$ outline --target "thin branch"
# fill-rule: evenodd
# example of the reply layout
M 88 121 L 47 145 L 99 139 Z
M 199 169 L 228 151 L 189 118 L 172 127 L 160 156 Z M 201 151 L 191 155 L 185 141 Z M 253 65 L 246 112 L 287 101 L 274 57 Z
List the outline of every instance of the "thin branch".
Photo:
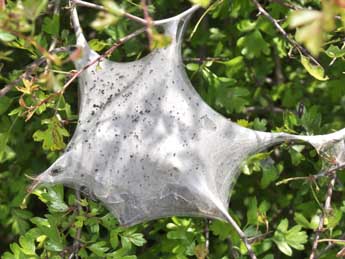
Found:
M 209 252 L 210 238 L 209 225 L 210 221 L 209 219 L 205 219 L 205 225 L 204 229 L 205 239 L 205 247 L 207 251 L 207 253 Z
M 228 248 L 229 257 L 234 259 L 238 258 L 238 252 L 234 249 L 232 241 L 230 236 L 228 236 L 226 240 L 227 240 Z
M 340 164 L 339 164 L 332 167 L 325 171 L 322 171 L 316 174 L 307 176 L 293 177 L 284 179 L 276 183 L 276 186 L 283 184 L 286 184 L 291 181 L 300 180 L 306 180 L 312 182 L 321 177 L 332 175 L 338 171 L 345 169 L 345 162 Z
M 152 49 L 154 48 L 153 31 L 152 24 L 152 19 L 150 15 L 149 14 L 147 5 L 146 0 L 141 0 L 141 5 L 144 15 L 144 16 L 146 23 L 146 30 L 148 38 L 149 44 L 149 48 Z
M 238 234 L 242 240 L 247 249 L 249 257 L 252 259 L 257 259 L 257 258 L 247 237 L 243 231 L 241 229 L 233 218 L 227 213 L 222 214 L 225 216 L 227 220 L 232 226 Z
M 190 62 L 201 63 L 210 61 L 214 62 L 223 61 L 221 62 L 229 61 L 229 58 L 221 57 L 197 57 L 195 58 L 184 58 L 183 61 L 186 62 Z
M 103 6 L 99 5 L 80 0 L 72 0 L 73 3 L 79 6 L 81 6 L 91 8 L 102 11 L 106 12 L 110 12 Z M 148 22 L 144 19 L 131 14 L 124 11 L 123 11 L 122 15 L 127 18 L 134 21 L 139 23 L 142 24 L 146 25 L 147 23 Z
M 265 16 L 273 25 L 284 38 L 294 47 L 301 53 L 308 57 L 309 57 L 309 59 L 313 61 L 314 64 L 320 65 L 318 61 L 310 54 L 308 50 L 303 47 L 289 36 L 287 33 L 281 26 L 276 19 L 273 18 L 263 7 L 257 0 L 252 0 L 252 1 L 255 5 L 260 13 L 261 14 Z
M 73 254 L 75 255 L 75 259 L 79 259 L 78 253 L 80 248 L 80 241 L 82 229 L 81 227 L 77 229 L 76 238 L 74 239 L 73 246 Z M 80 191 L 78 190 L 76 190 L 77 206 L 77 210 L 79 215 L 81 214 L 82 208 L 80 204 L 81 197 L 80 196 Z
M 311 253 L 309 259 L 315 259 L 319 241 L 320 237 L 320 236 L 323 231 L 324 222 L 325 218 L 330 211 L 331 209 L 331 201 L 334 187 L 336 179 L 336 175 L 335 171 L 332 171 L 333 173 L 330 178 L 326 195 L 326 197 L 323 210 L 321 215 L 320 218 L 319 224 L 316 232 L 315 237 L 313 244 Z
M 277 3 L 287 8 L 294 10 L 299 10 L 303 8 L 301 7 L 296 4 L 291 3 L 287 1 L 281 0 L 269 0 L 272 2 Z
M 345 244 L 345 240 L 341 239 L 331 239 L 328 238 L 324 239 L 320 239 L 319 238 L 318 243 L 324 242 L 339 243 Z
M 320 251 L 316 257 L 315 255 L 315 259 L 320 258 L 324 253 L 328 251 L 336 245 L 338 243 L 333 242 L 329 242 L 329 243 L 321 252 Z M 345 234 L 344 234 L 340 236 L 339 239 L 340 240 L 344 240 L 345 238 Z M 320 243 L 323 240 L 319 240 Z

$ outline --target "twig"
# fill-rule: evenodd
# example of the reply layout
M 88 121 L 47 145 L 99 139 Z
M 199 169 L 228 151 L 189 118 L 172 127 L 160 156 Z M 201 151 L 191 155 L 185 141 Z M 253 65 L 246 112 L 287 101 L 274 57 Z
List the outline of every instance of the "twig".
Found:
M 276 85 L 278 85 L 284 82 L 284 76 L 282 66 L 281 60 L 279 56 L 278 51 L 276 47 L 274 47 L 273 52 L 274 59 L 275 63 L 275 77 Z
M 277 3 L 283 6 L 293 10 L 299 10 L 303 8 L 295 4 L 293 4 L 289 2 L 282 0 L 269 0 L 272 2 Z
M 251 259 L 257 259 L 257 258 L 247 237 L 243 231 L 241 229 L 233 218 L 228 213 L 224 213 L 224 215 L 229 223 L 231 224 L 242 240 L 248 251 L 248 255 L 249 255 Z
M 238 254 L 236 250 L 234 249 L 232 241 L 230 236 L 227 237 L 228 249 L 229 247 L 228 251 L 230 258 L 236 259 L 237 257 L 238 259 Z
M 77 229 L 76 238 L 74 239 L 73 246 L 73 251 L 71 255 L 74 255 L 75 257 L 75 259 L 79 259 L 78 253 L 79 251 L 80 245 L 80 241 L 82 229 L 81 227 Z M 77 211 L 79 215 L 82 210 L 82 208 L 80 204 L 81 197 L 80 196 L 80 191 L 78 190 L 76 190 L 77 206 Z
M 148 8 L 146 2 L 146 0 L 141 0 L 141 6 L 143 10 L 144 16 L 146 23 L 146 31 L 148 36 L 149 44 L 149 48 L 152 49 L 154 48 L 153 32 L 152 23 L 152 19 L 150 15 L 149 16 Z
M 318 227 L 316 231 L 315 238 L 313 244 L 311 253 L 309 259 L 315 259 L 319 241 L 320 237 L 320 233 L 321 234 L 323 230 L 324 222 L 325 218 L 331 209 L 331 200 L 335 183 L 336 179 L 336 175 L 335 171 L 332 171 L 333 173 L 330 178 L 330 182 L 329 182 L 327 191 L 326 195 L 326 199 L 324 205 L 324 206 L 320 219 Z
M 276 183 L 276 186 L 283 184 L 285 184 L 291 181 L 300 180 L 307 180 L 312 182 L 321 177 L 328 176 L 334 173 L 343 169 L 345 169 L 345 162 L 340 164 L 339 164 L 325 171 L 322 171 L 316 174 L 307 176 L 293 177 L 284 179 Z
M 103 6 L 99 5 L 80 0 L 72 0 L 73 3 L 79 6 L 81 6 L 95 9 L 106 12 L 110 12 Z M 125 17 L 141 24 L 145 24 L 144 25 L 148 22 L 144 19 L 131 14 L 124 11 L 123 10 L 122 15 Z
M 328 238 L 324 239 L 320 239 L 319 238 L 318 243 L 324 242 L 339 243 L 345 244 L 345 240 L 341 239 L 331 239 Z
M 217 62 L 218 61 L 228 61 L 229 59 L 230 58 L 220 57 L 197 57 L 195 58 L 184 58 L 183 61 L 186 62 L 192 62 L 201 63 L 209 61 Z
M 205 219 L 205 225 L 204 229 L 205 239 L 205 247 L 207 251 L 208 254 L 210 241 L 209 239 L 210 237 L 209 226 L 210 221 L 209 219 Z
M 301 45 L 291 38 L 289 36 L 287 33 L 281 26 L 276 19 L 273 18 L 263 7 L 257 0 L 252 0 L 252 1 L 255 5 L 261 14 L 265 16 L 273 25 L 288 42 L 300 52 L 309 58 L 314 63 L 321 66 L 317 60 L 310 54 L 308 50 L 301 46 Z
M 289 111 L 278 107 L 269 106 L 265 107 L 255 106 L 249 106 L 251 107 L 247 107 L 245 110 L 246 113 L 255 113 L 253 112 L 260 113 L 265 113 L 270 112 L 279 113 L 283 113 L 287 111 Z
M 319 258 L 326 252 L 330 249 L 332 248 L 337 244 L 333 242 L 330 242 L 321 252 L 320 251 L 316 257 L 315 255 L 315 259 Z M 345 234 L 344 234 L 340 236 L 339 239 L 341 240 L 345 239 Z M 321 241 L 320 239 L 319 242 Z
M 80 0 L 69 0 L 75 5 L 77 5 L 92 8 L 99 10 L 105 11 L 106 12 L 110 12 L 103 6 L 99 5 Z M 124 16 L 127 18 L 137 22 L 141 24 L 146 25 L 147 23 L 148 22 L 144 19 L 128 13 L 124 12 L 123 15 Z M 183 12 L 178 15 L 179 17 L 181 16 L 185 16 L 189 14 L 194 12 L 197 9 L 201 7 L 199 5 L 195 5 Z M 152 26 L 161 25 L 165 23 L 169 20 L 177 17 L 173 17 L 171 18 L 160 20 L 152 20 Z

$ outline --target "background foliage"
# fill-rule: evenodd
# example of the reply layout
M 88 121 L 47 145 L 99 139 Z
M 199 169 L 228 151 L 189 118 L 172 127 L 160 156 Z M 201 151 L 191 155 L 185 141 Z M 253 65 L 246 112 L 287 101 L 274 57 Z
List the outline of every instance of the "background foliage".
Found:
M 75 45 L 75 37 L 70 25 L 68 1 L 24 0 L 0 2 L 0 84 L 1 88 L 0 107 L 0 251 L 3 259 L 52 258 L 120 258 L 125 259 L 144 258 L 223 258 L 247 258 L 246 250 L 234 230 L 226 223 L 215 220 L 180 218 L 175 217 L 148 222 L 128 229 L 119 227 L 117 222 L 100 203 L 61 186 L 35 189 L 29 197 L 26 191 L 34 176 L 41 172 L 59 156 L 76 126 L 78 98 L 76 81 L 64 91 L 63 86 L 75 72 L 70 61 L 78 57 L 78 50 L 59 52 L 57 48 Z M 220 113 L 244 126 L 259 130 L 309 134 L 327 133 L 344 127 L 345 95 L 344 76 L 344 1 L 297 0 L 293 1 L 268 0 L 259 2 L 270 16 L 258 11 L 257 1 L 247 0 L 218 0 L 196 14 L 190 24 L 183 47 L 186 68 L 193 84 L 206 102 Z M 253 242 L 254 249 L 259 258 L 308 258 L 317 231 L 329 180 L 327 176 L 312 178 L 325 166 L 310 146 L 287 143 L 250 158 L 243 166 L 241 175 L 232 194 L 230 211 Z M 95 2 L 106 6 L 111 14 L 84 7 L 78 8 L 82 25 L 93 49 L 102 53 L 120 38 L 134 31 L 141 26 L 123 17 L 123 10 L 142 17 L 140 1 L 122 0 L 115 5 L 112 1 Z M 333 193 L 331 210 L 324 212 L 325 218 L 321 238 L 344 239 L 344 176 L 339 170 Z M 153 33 L 154 45 L 150 46 L 144 34 L 126 43 L 110 55 L 109 59 L 121 61 L 135 60 L 146 54 L 153 48 L 168 44 L 169 40 L 163 37 L 157 28 Z M 190 7 L 190 2 L 181 0 L 176 1 L 156 0 L 149 3 L 148 8 L 151 16 L 156 19 L 172 16 Z M 319 258 L 334 258 L 342 253 L 343 242 L 321 242 L 318 247 Z M 277 30 L 272 21 L 279 23 L 287 34 Z M 308 53 L 316 56 L 319 64 L 314 63 Z M 326 154 L 328 161 L 332 163 L 332 154 Z M 200 3 L 208 5 L 208 1 L 193 0 Z M 281 180 L 295 178 L 277 185 Z

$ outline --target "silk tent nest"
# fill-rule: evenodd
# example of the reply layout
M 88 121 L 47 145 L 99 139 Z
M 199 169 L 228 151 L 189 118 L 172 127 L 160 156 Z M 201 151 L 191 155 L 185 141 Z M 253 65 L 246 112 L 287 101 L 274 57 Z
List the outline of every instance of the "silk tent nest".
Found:
M 117 218 L 122 225 L 132 225 L 154 219 L 176 215 L 204 217 L 221 219 L 230 222 L 244 239 L 243 233 L 228 213 L 229 194 L 239 174 L 239 167 L 249 156 L 283 142 L 290 141 L 299 141 L 309 143 L 319 152 L 332 153 L 336 163 L 345 163 L 345 129 L 325 135 L 307 136 L 278 133 L 261 132 L 242 127 L 219 114 L 207 105 L 201 98 L 192 85 L 185 72 L 181 52 L 183 35 L 189 19 L 198 6 L 194 6 L 186 11 L 172 18 L 154 21 L 154 25 L 159 26 L 164 30 L 164 34 L 170 36 L 172 41 L 167 47 L 155 50 L 137 61 L 122 63 L 110 61 L 104 58 L 84 71 L 79 78 L 80 105 L 78 125 L 63 155 L 59 158 L 44 172 L 37 177 L 37 181 L 42 184 L 52 184 L 61 183 L 78 189 L 85 188 L 102 202 Z M 75 7 L 72 7 L 72 19 L 77 38 L 77 44 L 82 50 L 83 56 L 75 62 L 76 69 L 80 69 L 101 56 L 90 48 L 82 32 Z

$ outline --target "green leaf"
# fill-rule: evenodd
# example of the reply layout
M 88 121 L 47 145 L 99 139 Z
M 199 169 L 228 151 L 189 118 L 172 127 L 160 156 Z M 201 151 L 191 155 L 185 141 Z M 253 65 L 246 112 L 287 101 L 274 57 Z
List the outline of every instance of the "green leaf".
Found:
M 279 178 L 279 174 L 277 168 L 273 165 L 262 166 L 263 172 L 262 177 L 260 183 L 261 188 L 263 189 L 267 188 L 270 184 Z
M 283 253 L 289 256 L 292 256 L 292 250 L 286 241 L 280 241 L 274 240 L 274 241 L 276 244 L 279 250 Z
M 114 229 L 110 231 L 110 243 L 112 247 L 112 248 L 116 249 L 118 246 L 119 245 L 119 241 L 118 230 L 114 230 Z
M 16 35 L 15 37 L 13 34 L 0 30 L 0 40 L 5 42 L 9 42 L 12 41 L 16 39 Z M 2 96 L 1 98 L 3 98 Z
M 226 108 L 227 112 L 230 113 L 237 112 L 241 112 L 248 103 L 248 101 L 246 97 L 250 94 L 248 90 L 246 88 L 240 87 L 228 87 L 224 85 L 225 86 L 220 86 L 217 90 L 217 95 L 216 104 L 217 106 Z
M 342 218 L 343 213 L 342 212 L 340 209 L 333 209 L 332 213 L 327 218 L 327 227 L 331 229 L 334 229 L 339 223 Z
M 94 243 L 87 247 L 90 251 L 91 251 L 96 255 L 100 257 L 106 256 L 105 255 L 105 254 L 109 249 L 110 248 L 105 245 L 107 245 L 105 241 L 100 241 L 95 243 Z
M 49 34 L 56 36 L 59 34 L 60 26 L 60 16 L 58 15 L 53 15 L 53 17 L 52 18 L 46 17 L 44 18 L 42 27 L 43 31 Z
M 12 102 L 12 101 L 9 97 L 3 96 L 1 97 L 0 98 L 0 115 L 4 114 L 7 110 L 11 104 Z
M 35 250 L 35 245 L 34 240 L 29 238 L 26 234 L 25 236 L 21 236 L 19 239 L 19 243 L 21 247 L 21 250 L 24 254 L 29 255 L 36 255 Z
M 112 14 L 116 15 L 117 16 L 121 16 L 125 13 L 124 9 L 119 6 L 114 1 L 110 0 L 103 0 L 102 3 L 106 10 Z
M 25 0 L 24 2 L 23 0 L 24 11 L 25 17 L 33 21 L 46 9 L 48 2 L 48 0 Z
M 205 8 L 209 5 L 211 1 L 209 0 L 190 0 L 190 2 L 194 4 L 199 5 Z
M 330 78 L 326 75 L 323 67 L 317 64 L 315 65 L 311 63 L 309 59 L 301 54 L 301 62 L 304 67 L 310 75 L 314 77 L 316 79 L 321 81 L 325 81 L 329 79 Z
M 308 237 L 305 231 L 301 231 L 302 226 L 298 225 L 295 226 L 290 229 L 288 229 L 288 221 L 287 219 L 283 219 L 278 226 L 277 229 L 274 234 L 273 239 L 273 240 L 279 249 L 280 251 L 289 256 L 293 255 L 292 254 L 292 250 L 291 247 L 297 250 L 303 250 L 304 248 L 304 244 L 308 241 Z
M 301 118 L 301 124 L 305 129 L 308 133 L 317 133 L 321 126 L 321 114 L 317 106 L 313 106 L 310 108 L 305 110 L 305 111 Z
M 214 235 L 218 236 L 221 240 L 225 240 L 232 232 L 232 230 L 231 225 L 225 222 L 218 220 L 214 220 L 211 222 L 210 229 Z
M 316 20 L 321 18 L 322 14 L 321 12 L 313 10 L 297 10 L 299 11 L 294 11 L 289 17 L 289 24 L 291 28 L 294 28 L 308 24 Z
M 96 39 L 93 39 L 88 42 L 88 43 L 91 48 L 92 49 L 97 52 L 102 50 L 106 47 L 110 45 L 104 41 Z
M 256 197 L 251 197 L 248 199 L 248 203 L 247 208 L 248 206 L 247 213 L 247 224 L 249 224 L 256 225 L 258 222 L 258 213 L 257 202 Z
M 43 124 L 48 124 L 48 128 L 44 131 L 38 130 L 33 134 L 33 139 L 36 141 L 42 141 L 43 143 L 42 145 L 44 150 L 49 150 L 53 151 L 58 150 L 65 148 L 64 137 L 68 137 L 69 135 L 68 131 L 64 128 L 55 116 L 53 118 L 46 120 L 42 121 Z
M 143 234 L 139 233 L 127 233 L 129 234 L 124 234 L 124 236 L 126 236 L 130 242 L 136 246 L 143 246 L 146 242 L 146 241 L 143 236 Z
M 310 222 L 305 218 L 303 214 L 299 213 L 295 213 L 294 215 L 294 219 L 296 223 L 305 228 L 310 229 L 314 229 L 311 226 Z
M 103 12 L 99 12 L 95 20 L 91 23 L 91 27 L 95 29 L 96 30 L 101 31 L 109 27 L 109 26 L 117 23 L 119 19 L 118 17 L 113 15 L 113 14 Z
M 340 58 L 344 56 L 345 56 L 345 49 L 339 49 L 339 47 L 334 45 L 332 45 L 324 52 L 331 58 Z
M 250 59 L 257 58 L 261 56 L 263 55 L 261 54 L 267 55 L 270 53 L 270 49 L 268 44 L 264 39 L 260 31 L 258 30 L 254 30 L 254 31 L 242 37 L 237 41 L 237 45 L 241 50 L 241 54 L 245 56 Z

